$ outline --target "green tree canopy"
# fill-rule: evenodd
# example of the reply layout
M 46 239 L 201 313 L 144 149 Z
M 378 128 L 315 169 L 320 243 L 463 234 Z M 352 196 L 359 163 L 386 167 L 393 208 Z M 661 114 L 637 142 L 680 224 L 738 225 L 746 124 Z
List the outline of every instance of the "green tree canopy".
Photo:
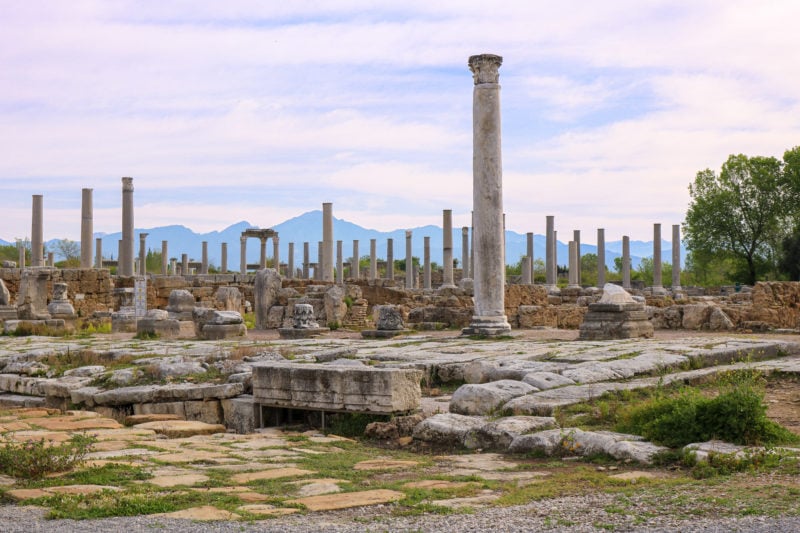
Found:
M 699 257 L 731 257 L 743 263 L 745 282 L 752 284 L 758 279 L 759 270 L 768 269 L 782 238 L 790 224 L 790 216 L 795 208 L 792 204 L 796 194 L 789 173 L 784 172 L 785 163 L 773 157 L 749 157 L 741 154 L 730 156 L 723 165 L 719 175 L 708 169 L 699 172 L 689 188 L 691 198 L 683 228 L 688 248 Z M 795 151 L 788 151 L 785 158 Z

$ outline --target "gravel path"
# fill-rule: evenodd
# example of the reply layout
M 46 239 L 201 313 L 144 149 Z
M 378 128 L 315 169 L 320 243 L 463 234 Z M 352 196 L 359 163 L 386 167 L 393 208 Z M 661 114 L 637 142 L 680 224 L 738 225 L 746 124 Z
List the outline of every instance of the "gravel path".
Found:
M 642 519 L 643 514 L 609 514 L 603 508 L 614 502 L 613 495 L 596 494 L 541 501 L 521 506 L 481 509 L 472 514 L 390 517 L 386 509 L 364 508 L 251 522 L 198 522 L 142 516 L 80 521 L 66 520 L 46 520 L 42 508 L 20 506 L 0 506 L 0 531 L 8 533 L 57 532 L 124 532 L 129 533 L 150 531 L 189 532 L 254 532 L 258 531 L 308 533 L 324 531 L 343 533 L 347 532 L 412 531 L 437 532 L 480 532 L 545 531 L 562 532 L 630 531 L 665 532 L 800 532 L 800 517 L 764 517 L 684 519 L 663 515 Z M 634 509 L 643 513 L 646 509 Z

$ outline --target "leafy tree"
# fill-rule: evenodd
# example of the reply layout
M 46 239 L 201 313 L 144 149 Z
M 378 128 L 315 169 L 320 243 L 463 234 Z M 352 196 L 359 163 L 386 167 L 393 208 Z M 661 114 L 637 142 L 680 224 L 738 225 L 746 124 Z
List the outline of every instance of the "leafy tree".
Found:
M 65 238 L 55 241 L 54 246 L 54 252 L 63 259 L 63 267 L 74 267 L 80 265 L 80 243 Z
M 749 157 L 741 154 L 730 156 L 723 165 L 719 175 L 709 169 L 698 172 L 694 181 L 689 187 L 691 198 L 683 228 L 689 250 L 701 257 L 715 256 L 721 254 L 742 262 L 744 267 L 744 281 L 752 285 L 768 266 L 787 226 L 795 194 L 791 181 L 784 173 L 784 163 L 773 157 Z
M 779 270 L 786 275 L 789 280 L 796 281 L 800 280 L 800 227 L 790 235 L 784 238 L 782 245 L 782 253 L 779 262 Z
M 581 269 L 580 267 L 581 278 L 580 283 L 583 285 L 595 286 L 597 284 L 598 258 L 596 254 L 592 253 L 588 253 L 581 256 Z

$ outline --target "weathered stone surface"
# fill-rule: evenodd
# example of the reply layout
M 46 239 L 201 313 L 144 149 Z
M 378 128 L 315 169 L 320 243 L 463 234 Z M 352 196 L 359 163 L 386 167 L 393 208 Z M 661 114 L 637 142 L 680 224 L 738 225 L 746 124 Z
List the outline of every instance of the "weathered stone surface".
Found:
M 709 317 L 709 329 L 713 331 L 730 331 L 735 329 L 735 325 L 725 312 L 720 307 L 714 307 Z
M 508 450 L 513 453 L 528 453 L 536 451 L 549 455 L 560 454 L 588 456 L 599 453 L 604 453 L 621 460 L 634 460 L 646 464 L 651 464 L 653 455 L 668 449 L 645 441 L 637 436 L 603 431 L 595 432 L 585 431 L 575 428 L 567 428 L 558 430 L 549 430 L 515 437 Z
M 255 429 L 255 405 L 252 395 L 243 395 L 234 398 L 222 399 L 221 404 L 224 415 L 225 426 L 239 434 L 243 434 L 252 433 Z
M 247 472 L 231 476 L 231 481 L 235 483 L 247 483 L 252 481 L 278 479 L 290 477 L 296 477 L 314 474 L 315 472 L 308 470 L 290 467 L 285 468 L 273 468 L 266 470 L 251 472 Z
M 253 366 L 253 395 L 256 403 L 279 407 L 288 407 L 337 411 L 338 410 L 358 412 L 391 413 L 412 411 L 419 408 L 421 396 L 420 382 L 423 373 L 418 370 L 361 366 L 354 367 L 335 365 L 284 363 L 259 363 Z
M 381 305 L 375 307 L 376 323 L 376 329 L 389 331 L 400 330 L 404 329 L 404 325 L 402 312 L 398 306 L 392 305 Z
M 580 327 L 579 340 L 604 340 L 634 338 L 651 338 L 653 334 L 653 325 L 649 320 L 643 303 L 639 303 L 622 288 L 612 284 L 605 284 L 604 289 L 604 294 L 598 303 L 589 304 L 587 312 Z
M 483 417 L 467 416 L 453 413 L 440 413 L 428 418 L 424 420 L 414 428 L 413 435 L 414 439 L 437 445 L 448 446 L 462 446 L 465 437 L 468 432 L 472 430 L 476 430 L 486 423 L 486 419 Z
M 603 286 L 603 294 L 598 303 L 603 304 L 622 304 L 635 303 L 635 301 L 627 291 L 618 285 L 608 283 Z
M 2 279 L 0 279 L 0 306 L 6 306 L 11 305 L 11 298 L 10 293 L 8 289 Z
M 451 413 L 470 415 L 483 415 L 491 413 L 513 398 L 527 394 L 537 389 L 528 384 L 520 381 L 508 380 L 501 380 L 482 384 L 469 384 L 463 385 L 456 390 L 452 397 L 449 408 Z
M 545 390 L 558 387 L 575 384 L 575 381 L 562 375 L 551 372 L 540 371 L 527 373 L 521 380 L 539 390 Z
M 401 500 L 406 496 L 402 492 L 385 489 L 377 489 L 375 490 L 315 496 L 306 497 L 287 501 L 287 503 L 294 504 L 300 504 L 310 511 L 324 511 L 388 503 Z
M 180 438 L 189 437 L 195 435 L 208 435 L 216 433 L 224 433 L 226 430 L 225 426 L 220 424 L 208 424 L 196 421 L 172 420 L 137 424 L 134 428 L 154 431 L 159 434 L 164 435 L 168 438 Z
M 50 318 L 47 308 L 47 283 L 51 273 L 51 269 L 40 268 L 38 269 L 27 269 L 22 272 L 19 289 L 16 300 L 17 302 L 17 310 L 19 318 L 23 320 L 41 320 Z
M 229 311 L 241 312 L 243 299 L 241 292 L 235 287 L 223 286 L 218 288 L 215 294 L 215 307 L 218 309 Z
M 254 294 L 255 328 L 260 330 L 267 329 L 268 325 L 268 317 L 269 309 L 276 303 L 277 295 L 281 288 L 281 277 L 275 269 L 262 269 L 256 273 L 254 285 Z
M 477 429 L 467 433 L 464 439 L 464 446 L 469 449 L 477 449 L 507 451 L 514 438 L 520 435 L 557 427 L 556 419 L 549 417 L 523 416 L 511 416 L 502 418 L 484 425 Z
M 177 290 L 172 290 L 169 295 L 167 310 L 171 319 L 172 318 L 178 320 L 192 320 L 192 312 L 196 304 L 195 298 L 189 290 L 181 289 Z
M 684 329 L 696 330 L 708 328 L 708 324 L 713 308 L 712 306 L 705 304 L 693 304 L 683 306 L 683 320 L 682 325 Z
M 554 327 L 558 327 L 558 312 L 557 307 L 553 306 L 531 305 L 523 305 L 518 307 L 518 323 L 520 328 Z
M 185 509 L 169 513 L 154 514 L 153 516 L 175 519 L 182 519 L 198 521 L 208 521 L 235 520 L 239 519 L 241 515 L 224 510 L 219 509 L 215 507 L 207 505 Z
M 343 325 L 348 309 L 344 300 L 345 294 L 344 288 L 338 285 L 333 285 L 325 292 L 324 301 L 327 324 L 332 327 Z
M 71 399 L 73 403 L 78 404 L 85 403 L 89 406 L 98 405 L 125 405 L 130 404 L 229 398 L 240 395 L 243 391 L 243 385 L 239 383 L 213 384 L 198 384 L 184 383 L 182 384 L 160 385 L 150 385 L 120 388 L 106 391 L 92 387 L 87 387 L 71 391 Z

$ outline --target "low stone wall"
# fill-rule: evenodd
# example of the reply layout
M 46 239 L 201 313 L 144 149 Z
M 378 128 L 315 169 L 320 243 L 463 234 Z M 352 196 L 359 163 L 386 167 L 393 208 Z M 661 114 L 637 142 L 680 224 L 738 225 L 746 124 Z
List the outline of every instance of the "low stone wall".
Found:
M 68 297 L 79 317 L 89 317 L 96 311 L 108 311 L 113 310 L 114 301 L 113 292 L 115 281 L 108 269 L 66 269 L 44 268 L 40 271 L 47 274 L 47 292 L 50 296 L 53 291 L 53 284 L 62 282 L 67 284 Z M 1 268 L 0 277 L 4 282 L 9 290 L 12 301 L 16 303 L 16 297 L 18 293 L 21 279 L 22 269 L 16 268 Z

